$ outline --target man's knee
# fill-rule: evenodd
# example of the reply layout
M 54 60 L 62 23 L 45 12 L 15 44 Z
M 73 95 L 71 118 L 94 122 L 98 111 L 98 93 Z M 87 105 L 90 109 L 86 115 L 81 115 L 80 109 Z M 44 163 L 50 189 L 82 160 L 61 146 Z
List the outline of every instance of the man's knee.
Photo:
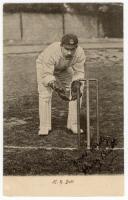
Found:
M 39 94 L 39 102 L 42 103 L 40 102 L 49 103 L 51 102 L 51 98 L 53 97 L 49 96 L 45 96 L 44 98 L 44 95 Z
M 50 99 L 52 96 L 52 89 L 49 87 L 47 87 L 42 84 L 40 85 L 38 85 L 38 87 L 39 97 L 43 99 Z

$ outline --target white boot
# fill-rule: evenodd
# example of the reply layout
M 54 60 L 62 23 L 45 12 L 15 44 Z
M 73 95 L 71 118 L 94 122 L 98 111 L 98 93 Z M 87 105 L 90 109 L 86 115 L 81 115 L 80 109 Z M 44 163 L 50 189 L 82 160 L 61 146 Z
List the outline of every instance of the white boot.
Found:
M 51 128 L 51 98 L 47 97 L 48 98 L 42 98 L 40 95 L 39 97 L 39 111 L 40 125 L 40 129 L 38 134 L 41 135 L 48 135 L 48 133 Z

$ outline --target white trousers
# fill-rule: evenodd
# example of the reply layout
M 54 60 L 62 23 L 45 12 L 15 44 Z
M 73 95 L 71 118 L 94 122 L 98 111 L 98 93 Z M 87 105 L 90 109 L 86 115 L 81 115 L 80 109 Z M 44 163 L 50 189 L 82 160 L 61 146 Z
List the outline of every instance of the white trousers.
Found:
M 39 135 L 45 134 L 44 135 L 48 134 L 48 133 L 51 128 L 51 98 L 42 98 L 40 95 L 39 98 L 39 116 L 40 120 Z
M 43 94 L 40 93 L 39 96 L 39 116 L 40 120 L 39 135 L 47 135 L 49 131 L 51 128 L 51 103 L 52 91 L 50 91 L 48 87 L 41 86 L 45 88 L 43 88 L 44 93 Z M 77 132 L 77 100 L 73 101 L 70 101 L 69 104 L 68 118 L 67 123 L 67 128 L 72 130 L 76 130 Z M 45 96 L 44 95 L 44 94 L 46 95 L 46 93 L 50 95 Z
M 42 84 L 39 84 L 38 82 L 39 101 L 39 116 L 40 120 L 39 135 L 47 135 L 49 131 L 51 128 L 51 107 L 52 89 L 49 87 L 47 87 Z M 70 101 L 69 104 L 69 108 L 67 124 L 67 128 L 74 130 L 77 130 L 77 102 L 76 100 L 74 101 Z M 72 74 L 70 73 L 60 73 L 60 77 L 59 74 L 57 77 L 66 87 L 70 89 L 70 87 L 72 80 Z

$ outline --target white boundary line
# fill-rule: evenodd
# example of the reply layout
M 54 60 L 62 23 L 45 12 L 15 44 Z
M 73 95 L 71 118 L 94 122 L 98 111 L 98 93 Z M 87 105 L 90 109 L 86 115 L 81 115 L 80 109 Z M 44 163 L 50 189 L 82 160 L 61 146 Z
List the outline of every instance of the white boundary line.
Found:
M 38 149 L 51 150 L 55 149 L 56 150 L 75 150 L 78 148 L 67 147 L 63 147 L 65 148 L 61 147 L 56 147 L 52 146 L 54 147 L 39 146 L 38 147 L 34 146 L 11 146 L 5 145 L 4 148 L 7 149 Z
M 79 148 L 67 147 L 56 147 L 52 146 L 54 147 L 39 146 L 38 147 L 34 146 L 11 146 L 5 145 L 4 148 L 7 149 L 25 149 L 23 150 L 28 149 L 37 149 L 52 150 L 76 150 Z M 114 147 L 116 148 L 111 149 L 113 148 L 106 148 L 106 150 L 115 150 L 113 151 L 118 150 L 124 150 L 124 148 L 122 147 Z

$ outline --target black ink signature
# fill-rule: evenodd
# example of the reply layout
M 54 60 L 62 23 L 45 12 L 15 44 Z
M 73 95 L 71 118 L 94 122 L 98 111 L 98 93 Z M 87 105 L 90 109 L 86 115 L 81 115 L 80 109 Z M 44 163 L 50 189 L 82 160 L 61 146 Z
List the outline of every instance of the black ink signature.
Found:
M 96 148 L 97 144 L 95 143 L 91 144 L 91 148 L 92 147 L 90 151 L 87 151 L 87 150 L 83 152 L 82 153 L 78 159 L 74 160 L 74 164 L 79 170 L 81 172 L 85 174 L 99 173 L 104 171 L 106 168 L 107 167 L 111 170 L 109 171 L 113 170 L 112 166 L 114 161 L 116 157 L 115 154 L 113 157 L 113 149 L 117 144 L 117 139 L 109 137 L 100 137 L 99 145 L 99 149 L 97 150 Z

